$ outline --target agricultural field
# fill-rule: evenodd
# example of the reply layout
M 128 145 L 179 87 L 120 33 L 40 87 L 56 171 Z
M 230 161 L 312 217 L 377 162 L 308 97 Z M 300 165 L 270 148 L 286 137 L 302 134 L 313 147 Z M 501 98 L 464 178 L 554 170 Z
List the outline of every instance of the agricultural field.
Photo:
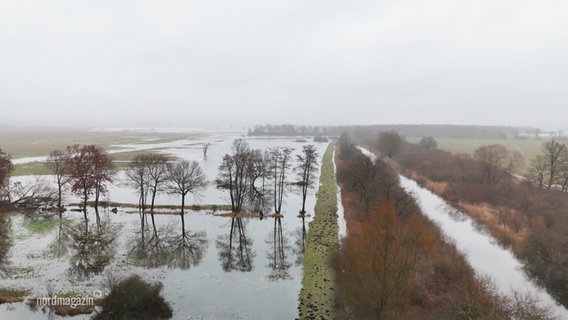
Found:
M 474 150 L 481 146 L 495 144 L 501 144 L 512 150 L 518 150 L 524 157 L 524 167 L 517 172 L 521 174 L 527 173 L 530 166 L 530 161 L 540 152 L 541 144 L 547 140 L 541 139 L 542 140 L 531 139 L 470 139 L 448 138 L 435 138 L 438 143 L 438 148 L 449 151 L 453 153 L 467 153 L 472 154 Z M 405 140 L 412 143 L 416 143 L 422 138 L 418 137 L 410 137 Z
M 94 132 L 72 131 L 27 133 L 23 131 L 0 136 L 0 147 L 11 155 L 17 170 L 28 167 L 43 175 L 43 161 L 51 149 L 61 149 L 70 144 L 97 144 L 108 150 L 116 165 L 123 166 L 136 154 L 156 152 L 178 160 L 196 161 L 202 169 L 206 180 L 199 194 L 188 195 L 185 214 L 179 214 L 180 196 L 163 191 L 156 198 L 155 222 L 143 224 L 137 207 L 139 199 L 136 189 L 131 187 L 124 171 L 117 171 L 108 187 L 99 211 L 90 207 L 83 214 L 77 204 L 81 199 L 66 187 L 64 194 L 65 211 L 60 218 L 43 213 L 26 215 L 19 213 L 4 214 L 6 230 L 0 230 L 0 235 L 7 234 L 6 259 L 0 267 L 0 274 L 3 278 L 0 288 L 0 300 L 15 301 L 7 311 L 0 311 L 0 319 L 44 319 L 49 316 L 30 307 L 29 302 L 52 294 L 63 297 L 69 292 L 80 293 L 109 292 L 106 282 L 110 274 L 124 279 L 134 273 L 146 281 L 159 282 L 163 285 L 163 298 L 172 305 L 174 318 L 186 317 L 220 319 L 292 319 L 298 316 L 298 295 L 302 284 L 304 243 L 314 212 L 317 187 L 310 188 L 307 194 L 304 218 L 297 217 L 303 201 L 297 189 L 290 184 L 283 197 L 281 212 L 277 216 L 267 207 L 264 216 L 248 212 L 237 216 L 228 211 L 229 194 L 214 183 L 224 156 L 232 152 L 234 139 L 243 138 L 243 132 Z M 291 148 L 290 159 L 296 159 L 306 145 L 313 144 L 317 154 L 317 172 L 328 143 L 315 143 L 284 137 L 248 137 L 247 142 L 252 149 L 264 151 L 276 147 Z M 40 176 L 12 176 L 12 182 L 24 185 L 39 183 L 53 184 L 51 175 Z M 296 178 L 295 161 L 287 172 L 287 182 Z M 73 320 L 91 319 L 90 315 L 73 316 Z M 47 146 L 34 143 L 33 139 L 45 139 Z M 88 238 L 104 245 L 95 248 Z M 203 145 L 209 145 L 207 156 L 203 155 Z M 314 181 L 319 181 L 319 173 L 315 174 Z M 5 291 L 13 288 L 19 291 Z
M 184 141 L 204 138 L 207 133 L 188 130 L 140 130 L 118 129 L 95 130 L 38 128 L 32 129 L 0 129 L 0 147 L 6 153 L 10 155 L 15 167 L 12 176 L 29 175 L 44 175 L 49 173 L 43 162 L 44 158 L 53 150 L 57 149 L 64 150 L 67 146 L 75 144 L 85 145 L 94 144 L 99 146 L 111 153 L 116 167 L 121 168 L 135 156 L 142 153 L 157 152 L 169 146 L 177 141 Z

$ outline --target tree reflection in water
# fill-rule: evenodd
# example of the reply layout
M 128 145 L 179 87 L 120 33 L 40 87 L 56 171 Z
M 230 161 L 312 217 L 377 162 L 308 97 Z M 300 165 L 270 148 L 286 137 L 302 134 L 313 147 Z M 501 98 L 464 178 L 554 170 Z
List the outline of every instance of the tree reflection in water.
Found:
M 69 270 L 72 276 L 80 278 L 85 278 L 91 275 L 101 273 L 110 262 L 115 254 L 115 243 L 120 227 L 111 224 L 108 220 L 104 222 L 98 221 L 96 225 L 91 228 L 87 225 L 80 223 L 69 227 L 70 246 L 73 253 L 70 259 L 70 266 Z
M 180 236 L 174 237 L 167 239 L 169 256 L 168 263 L 168 267 L 173 268 L 188 269 L 192 266 L 197 266 L 201 261 L 208 243 L 205 232 L 203 231 L 193 233 L 188 231 Z
M 201 261 L 208 244 L 206 232 L 202 231 L 198 232 L 187 232 L 183 235 L 176 235 L 171 227 L 165 227 L 160 229 L 155 233 L 152 231 L 146 230 L 135 233 L 133 238 L 130 243 L 130 250 L 128 254 L 132 261 L 138 265 L 149 268 L 157 268 L 167 266 L 170 268 L 189 269 L 193 266 L 197 266 Z
M 57 234 L 55 238 L 48 248 L 48 253 L 58 258 L 65 256 L 69 251 L 72 240 L 68 228 L 61 217 L 59 217 L 59 221 L 58 230 Z
M 169 256 L 168 251 L 167 244 L 164 240 L 165 235 L 170 234 L 170 229 L 164 229 L 156 233 L 146 230 L 142 230 L 135 232 L 128 246 L 129 248 L 128 256 L 134 264 L 148 268 L 158 268 L 167 265 Z
M 253 260 L 256 254 L 251 248 L 252 246 L 252 239 L 247 237 L 245 227 L 241 218 L 232 217 L 229 235 L 219 236 L 216 242 L 216 246 L 219 252 L 219 260 L 224 271 L 228 272 L 233 271 L 249 272 L 253 270 Z
M 266 242 L 273 245 L 271 247 L 272 249 L 267 252 L 267 258 L 269 262 L 268 267 L 272 269 L 271 273 L 267 277 L 269 280 L 274 281 L 290 279 L 292 278 L 289 272 L 289 268 L 292 264 L 287 261 L 287 251 L 289 251 L 290 247 L 287 240 L 284 236 L 281 222 L 281 218 L 274 218 L 274 230 L 269 234 L 269 238 Z
M 304 258 L 306 231 L 305 217 L 303 216 L 301 217 L 302 225 L 294 231 L 294 239 L 295 237 L 294 245 L 292 251 L 296 256 L 295 264 L 298 266 L 303 265 Z

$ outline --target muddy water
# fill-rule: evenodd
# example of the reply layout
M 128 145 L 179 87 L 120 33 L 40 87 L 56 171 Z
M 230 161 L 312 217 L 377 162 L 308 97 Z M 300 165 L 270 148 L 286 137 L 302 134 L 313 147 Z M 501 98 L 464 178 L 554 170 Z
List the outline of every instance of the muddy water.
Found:
M 90 260 L 77 259 L 72 242 L 66 244 L 68 252 L 58 257 L 53 252 L 58 246 L 59 227 L 41 234 L 32 234 L 23 227 L 24 219 L 21 215 L 11 216 L 11 223 L 14 239 L 5 273 L 0 280 L 0 286 L 32 289 L 31 297 L 45 296 L 49 285 L 57 292 L 68 291 L 93 292 L 106 290 L 103 284 L 108 275 L 125 276 L 135 273 L 150 281 L 160 281 L 163 285 L 163 294 L 174 310 L 174 319 L 202 318 L 207 319 L 294 319 L 297 315 L 297 298 L 301 285 L 304 235 L 311 216 L 301 219 L 296 216 L 300 207 L 300 197 L 290 191 L 283 207 L 284 218 L 279 221 L 273 218 L 244 218 L 240 220 L 217 216 L 208 211 L 190 211 L 185 215 L 186 227 L 191 235 L 191 249 L 179 250 L 178 245 L 181 234 L 180 215 L 157 215 L 156 220 L 162 253 L 154 254 L 146 233 L 144 255 L 137 254 L 141 241 L 139 216 L 121 208 L 117 214 L 102 212 L 102 221 L 113 227 L 109 232 L 117 237 L 107 248 L 101 248 L 102 255 L 111 256 L 101 270 L 84 272 L 71 267 L 80 263 L 88 264 Z M 215 179 L 222 156 L 229 151 L 235 135 L 217 136 L 169 143 L 161 151 L 184 159 L 200 161 L 209 180 Z M 0 305 L 0 319 L 60 319 L 39 310 L 34 312 L 23 304 Z M 122 184 L 122 176 L 118 175 L 114 185 L 110 189 L 109 200 L 128 203 L 137 203 L 137 195 Z M 304 143 L 284 139 L 269 139 L 257 138 L 248 140 L 252 148 L 264 148 L 272 146 L 292 146 L 298 153 Z M 227 195 L 210 185 L 198 199 L 188 199 L 190 203 L 225 204 Z M 82 225 L 83 213 L 67 212 L 63 216 L 72 225 Z M 164 195 L 157 199 L 156 204 L 177 204 L 181 201 L 176 196 Z M 312 212 L 315 204 L 315 190 L 311 191 L 306 207 Z M 203 159 L 202 143 L 211 143 L 207 159 Z M 321 157 L 327 144 L 316 144 Z M 89 220 L 95 222 L 94 212 L 89 212 Z M 71 319 L 87 319 L 91 316 L 78 316 Z

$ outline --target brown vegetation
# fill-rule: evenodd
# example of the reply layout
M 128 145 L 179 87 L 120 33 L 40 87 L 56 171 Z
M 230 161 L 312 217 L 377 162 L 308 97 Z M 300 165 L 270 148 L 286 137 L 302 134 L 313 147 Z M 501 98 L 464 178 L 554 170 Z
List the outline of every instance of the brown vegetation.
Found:
M 477 278 L 471 268 L 453 244 L 445 242 L 440 230 L 421 213 L 414 199 L 405 193 L 398 184 L 398 177 L 381 159 L 370 165 L 367 158 L 343 137 L 339 142 L 339 150 L 336 161 L 338 170 L 337 177 L 342 190 L 342 198 L 349 235 L 344 239 L 337 261 L 338 301 L 338 318 L 379 319 L 512 319 L 521 314 L 523 319 L 551 319 L 546 311 L 538 307 L 530 297 L 505 297 L 498 294 L 489 281 Z M 521 299 L 529 306 L 523 312 L 518 306 Z
M 25 290 L 9 289 L 0 288 L 0 304 L 5 303 L 9 303 L 20 302 L 24 301 L 25 297 L 31 292 L 29 290 Z
M 546 287 L 559 302 L 568 307 L 568 248 L 565 244 L 568 240 L 567 230 L 568 226 L 568 196 L 559 190 L 549 190 L 527 180 L 520 179 L 512 175 L 510 171 L 519 160 L 518 155 L 497 145 L 481 147 L 476 151 L 474 157 L 462 154 L 453 154 L 439 150 L 429 150 L 416 145 L 406 144 L 403 151 L 395 157 L 403 172 L 465 212 L 484 225 L 501 244 L 509 246 L 517 256 L 523 260 L 525 270 L 542 285 Z M 538 180 L 550 180 L 550 173 Z M 488 155 L 492 150 L 496 152 L 495 157 Z M 541 185 L 548 186 L 548 182 Z M 440 185 L 447 186 L 441 189 Z
M 391 168 L 379 159 L 371 166 L 367 164 L 368 159 L 349 143 L 344 135 L 339 143 L 340 148 L 336 162 L 338 167 L 337 177 L 342 191 L 342 198 L 347 222 L 348 234 L 342 245 L 337 261 L 338 287 L 337 295 L 339 306 L 337 318 L 384 319 L 553 319 L 549 310 L 539 307 L 534 298 L 520 294 L 506 297 L 499 294 L 489 280 L 477 277 L 462 255 L 453 244 L 446 242 L 439 228 L 423 215 L 414 199 L 405 193 L 398 184 L 398 178 Z M 367 189 L 354 186 L 355 180 L 367 183 Z M 370 191 L 374 196 L 365 199 L 365 194 Z M 356 169 L 362 167 L 366 168 L 364 172 Z
M 96 315 L 93 319 L 111 319 L 115 320 L 138 319 L 144 320 L 163 319 L 167 319 L 171 318 L 173 314 L 171 306 L 164 299 L 161 295 L 162 283 L 148 283 L 135 274 L 121 281 L 113 286 L 109 295 L 103 300 L 102 307 L 102 311 Z

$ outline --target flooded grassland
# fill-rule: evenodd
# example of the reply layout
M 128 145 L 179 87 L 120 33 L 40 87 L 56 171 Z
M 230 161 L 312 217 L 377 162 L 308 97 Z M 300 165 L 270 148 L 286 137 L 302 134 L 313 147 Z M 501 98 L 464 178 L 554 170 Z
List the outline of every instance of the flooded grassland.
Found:
M 88 211 L 89 224 L 85 225 L 82 213 L 71 210 L 64 212 L 60 220 L 57 216 L 36 221 L 17 213 L 6 215 L 10 244 L 0 275 L 0 287 L 18 289 L 26 293 L 25 301 L 46 297 L 99 297 L 108 294 L 109 283 L 136 273 L 146 280 L 163 284 L 162 294 L 172 307 L 175 319 L 203 318 L 226 319 L 294 319 L 297 315 L 298 294 L 301 287 L 305 231 L 312 218 L 317 188 L 310 190 L 306 205 L 308 213 L 305 219 L 298 218 L 298 212 L 301 207 L 301 197 L 291 188 L 286 194 L 281 218 L 252 216 L 244 217 L 221 215 L 210 206 L 202 210 L 186 210 L 183 234 L 179 214 L 174 207 L 180 203 L 179 195 L 159 194 L 155 204 L 173 206 L 173 210 L 162 210 L 162 214 L 155 214 L 156 232 L 149 228 L 141 229 L 141 220 L 135 205 L 139 202 L 136 192 L 125 185 L 125 175 L 118 171 L 105 200 L 127 204 L 131 206 L 99 208 L 100 222 L 98 224 L 93 208 Z M 111 150 L 163 153 L 179 159 L 199 161 L 209 183 L 198 197 L 188 196 L 188 204 L 226 205 L 229 201 L 227 192 L 216 188 L 213 183 L 223 155 L 230 153 L 233 140 L 242 137 L 243 133 L 209 132 L 174 135 L 152 139 L 151 134 L 146 132 L 143 139 L 117 144 L 108 143 Z M 52 308 L 32 307 L 24 302 L 0 305 L 1 319 L 59 319 Z M 272 139 L 258 137 L 247 140 L 252 149 L 263 149 L 280 145 L 294 148 L 294 158 L 305 144 L 315 144 L 321 159 L 328 143 L 302 142 L 287 138 Z M 19 164 L 38 160 L 42 155 L 32 154 L 30 159 L 20 158 Z M 66 191 L 66 203 L 77 203 L 77 198 Z M 13 178 L 24 182 L 36 179 L 33 175 Z M 203 155 L 203 144 L 210 144 L 206 159 Z M 91 315 L 78 315 L 73 319 L 89 319 Z M 52 176 L 42 176 L 49 182 Z

